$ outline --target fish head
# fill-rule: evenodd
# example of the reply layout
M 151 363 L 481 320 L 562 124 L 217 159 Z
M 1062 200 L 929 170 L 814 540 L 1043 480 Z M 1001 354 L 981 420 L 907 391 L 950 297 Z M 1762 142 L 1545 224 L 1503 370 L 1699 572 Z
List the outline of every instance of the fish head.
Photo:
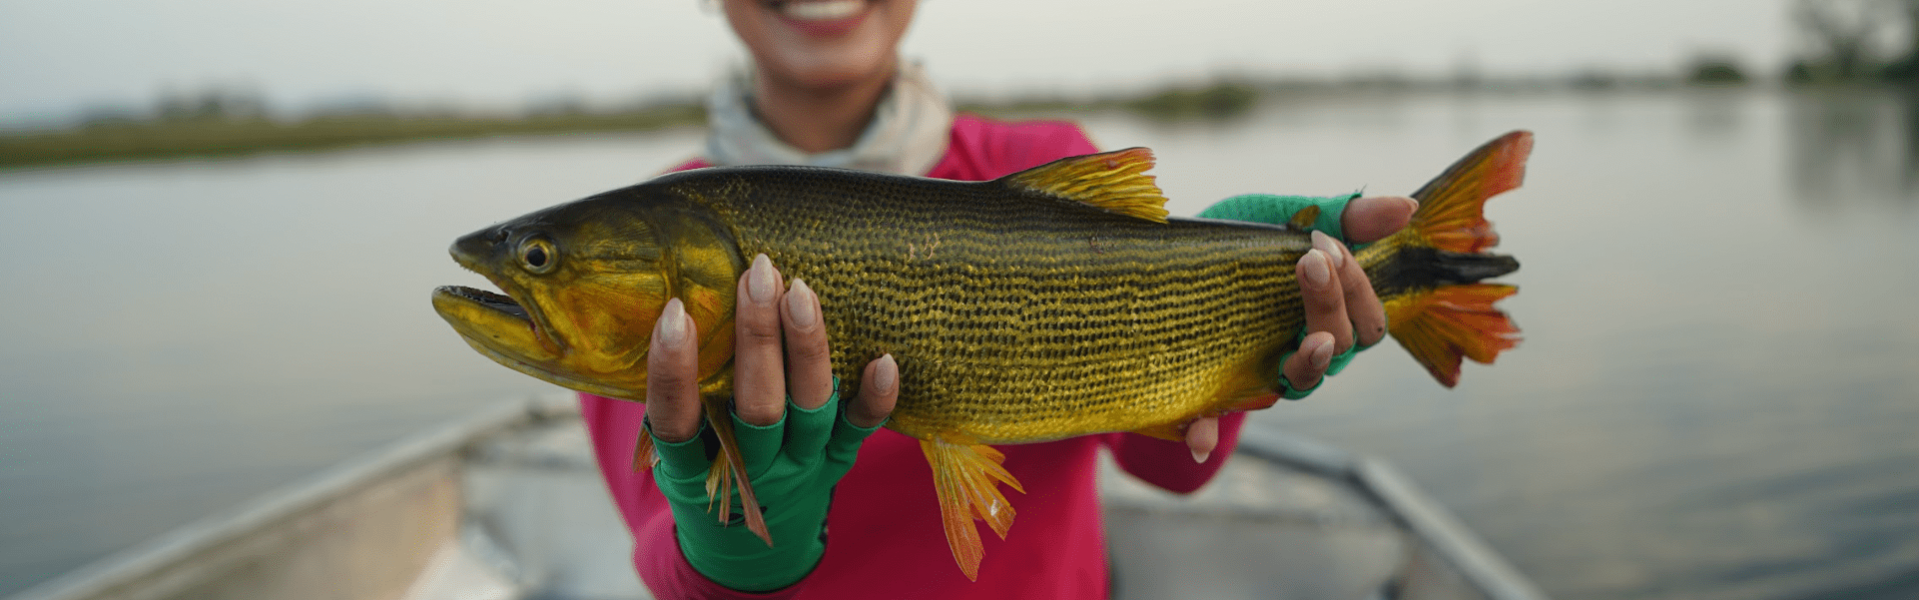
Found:
M 701 350 L 701 377 L 707 380 L 731 359 L 735 282 L 745 266 L 725 227 L 705 212 L 671 202 L 648 201 L 647 194 L 628 189 L 553 207 L 459 237 L 449 250 L 457 264 L 482 275 L 500 289 L 500 293 L 458 286 L 439 287 L 432 296 L 435 309 L 476 351 L 509 368 L 564 387 L 610 397 L 641 401 L 645 399 L 646 359 L 652 331 L 669 298 L 680 297 L 695 323 Z

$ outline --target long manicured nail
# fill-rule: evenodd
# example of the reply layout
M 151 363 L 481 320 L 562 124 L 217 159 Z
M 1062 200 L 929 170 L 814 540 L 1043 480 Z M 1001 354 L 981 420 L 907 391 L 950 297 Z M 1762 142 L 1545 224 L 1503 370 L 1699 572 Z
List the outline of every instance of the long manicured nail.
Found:
M 683 304 L 677 297 L 668 301 L 662 314 L 656 326 L 655 335 L 664 346 L 680 346 L 687 337 L 687 325 L 688 317 L 684 310 Z
M 786 296 L 789 315 L 795 328 L 804 331 L 810 331 L 818 323 L 818 314 L 814 304 L 816 295 L 804 281 L 796 278 L 792 282 L 790 291 Z
M 748 294 L 755 303 L 763 305 L 772 302 L 778 285 L 777 278 L 769 258 L 764 254 L 759 254 L 753 259 L 747 278 L 747 286 Z
M 1329 367 L 1333 354 L 1334 344 L 1329 343 L 1320 346 L 1312 351 L 1311 358 L 1311 364 L 1315 370 L 1323 372 Z
M 1204 463 L 1210 456 L 1210 452 L 1201 452 L 1196 450 L 1191 453 L 1195 463 Z
M 1300 263 L 1300 271 L 1309 284 L 1315 287 L 1323 287 L 1328 284 L 1330 277 L 1330 268 L 1327 254 L 1316 248 L 1308 251 Z
M 1344 254 L 1340 248 L 1341 244 L 1325 233 L 1315 230 L 1311 234 L 1314 247 L 1324 253 L 1331 260 L 1331 267 L 1335 269 L 1343 267 Z
M 891 392 L 897 383 L 898 375 L 897 363 L 892 355 L 889 353 L 882 356 L 876 363 L 874 371 L 874 385 L 876 390 L 883 392 Z

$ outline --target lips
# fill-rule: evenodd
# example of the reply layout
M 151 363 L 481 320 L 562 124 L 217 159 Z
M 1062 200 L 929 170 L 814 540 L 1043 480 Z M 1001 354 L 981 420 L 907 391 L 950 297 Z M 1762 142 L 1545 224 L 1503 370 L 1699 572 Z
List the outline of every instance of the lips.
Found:
M 771 3 L 771 7 L 784 23 L 805 34 L 815 36 L 836 36 L 849 32 L 860 24 L 868 13 L 869 0 L 789 0 Z

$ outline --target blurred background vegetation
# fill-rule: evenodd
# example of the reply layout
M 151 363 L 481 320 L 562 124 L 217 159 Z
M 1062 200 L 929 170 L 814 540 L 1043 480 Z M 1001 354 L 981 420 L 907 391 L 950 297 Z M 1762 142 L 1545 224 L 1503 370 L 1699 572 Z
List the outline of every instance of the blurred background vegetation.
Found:
M 147 105 L 93 109 L 66 127 L 0 132 L 0 168 L 72 163 L 234 155 L 266 151 L 307 150 L 408 141 L 570 133 L 636 131 L 699 125 L 704 119 L 704 105 L 695 94 L 649 98 L 617 106 L 592 106 L 577 97 L 556 97 L 533 101 L 517 112 L 479 112 L 456 106 L 398 106 L 376 98 L 353 99 L 291 117 L 271 109 L 258 93 L 241 85 L 164 93 Z M 1386 72 L 1320 79 L 1271 79 L 1223 74 L 1203 83 L 1180 85 L 1125 96 L 959 99 L 961 109 L 993 115 L 1121 110 L 1160 120 L 1233 118 L 1250 110 L 1261 98 L 1292 95 L 1453 91 L 1532 92 L 1562 90 L 1585 92 L 1625 89 L 1672 89 L 1686 87 L 1784 86 L 1794 88 L 1886 86 L 1919 90 L 1919 0 L 1799 0 L 1790 7 L 1803 49 L 1784 65 L 1752 66 L 1727 53 L 1702 50 L 1667 72 L 1630 73 L 1593 69 L 1556 76 L 1490 79 L 1465 66 L 1449 76 L 1417 78 Z

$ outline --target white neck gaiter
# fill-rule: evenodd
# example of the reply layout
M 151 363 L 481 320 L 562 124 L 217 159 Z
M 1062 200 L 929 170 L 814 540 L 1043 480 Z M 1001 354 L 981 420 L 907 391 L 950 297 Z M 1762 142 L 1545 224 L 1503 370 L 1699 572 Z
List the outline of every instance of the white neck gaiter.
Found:
M 902 65 L 876 110 L 873 119 L 851 147 L 811 155 L 786 144 L 758 120 L 753 107 L 751 75 L 743 74 L 727 78 L 715 91 L 708 102 L 710 131 L 707 139 L 706 160 L 718 166 L 782 164 L 834 167 L 895 174 L 925 175 L 940 161 L 947 147 L 953 115 L 951 106 L 934 88 L 918 65 Z

